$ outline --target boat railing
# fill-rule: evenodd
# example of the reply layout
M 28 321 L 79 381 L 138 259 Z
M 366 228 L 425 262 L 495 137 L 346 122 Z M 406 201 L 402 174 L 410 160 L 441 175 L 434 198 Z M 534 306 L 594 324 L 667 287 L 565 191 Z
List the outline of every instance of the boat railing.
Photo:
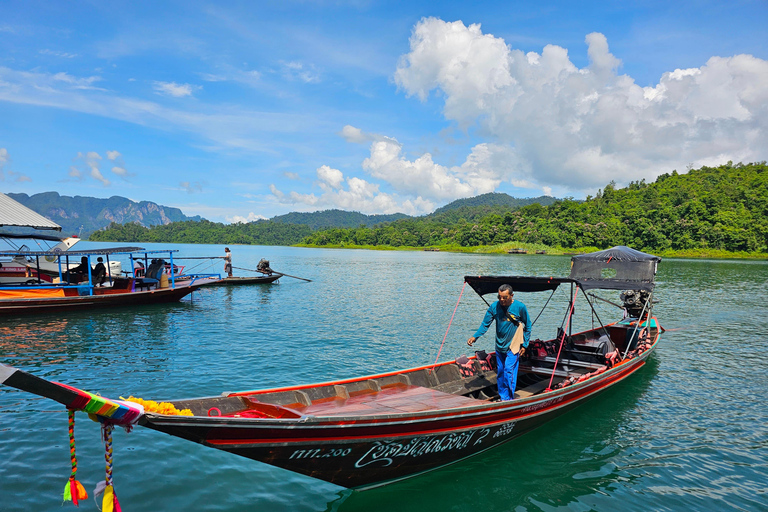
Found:
M 123 276 L 112 275 L 110 264 L 110 257 L 120 256 L 127 257 L 133 271 L 126 276 L 138 283 L 150 281 L 136 273 L 138 269 L 133 263 L 138 260 L 148 263 L 150 259 L 162 261 L 161 272 L 157 274 L 158 278 L 151 283 L 159 285 L 160 273 L 168 269 L 168 287 L 175 289 L 176 281 L 179 277 L 178 268 L 174 263 L 174 254 L 179 250 L 155 250 L 149 251 L 139 247 L 124 247 L 122 248 L 109 248 L 84 251 L 52 251 L 22 252 L 16 251 L 0 253 L 0 256 L 26 257 L 37 267 L 32 272 L 31 280 L 37 278 L 37 283 L 28 283 L 6 287 L 0 287 L 0 290 L 67 289 L 76 289 L 80 295 L 94 295 L 94 289 L 102 283 L 95 283 L 92 262 L 92 257 L 104 255 L 106 259 L 105 272 L 105 280 L 113 285 L 116 280 Z M 51 263 L 55 263 L 58 268 L 58 282 L 44 282 L 41 278 L 42 273 L 40 267 L 41 257 Z M 78 257 L 82 258 L 84 267 L 91 270 L 73 274 L 69 259 Z M 220 274 L 193 274 L 192 281 L 203 278 L 220 278 Z M 76 275 L 76 282 L 71 282 Z M 87 290 L 86 294 L 81 290 Z
M 177 276 L 175 280 L 183 280 L 190 279 L 190 285 L 194 285 L 196 281 L 202 279 L 215 279 L 219 280 L 222 279 L 221 274 L 217 273 L 196 273 L 194 274 L 182 274 Z

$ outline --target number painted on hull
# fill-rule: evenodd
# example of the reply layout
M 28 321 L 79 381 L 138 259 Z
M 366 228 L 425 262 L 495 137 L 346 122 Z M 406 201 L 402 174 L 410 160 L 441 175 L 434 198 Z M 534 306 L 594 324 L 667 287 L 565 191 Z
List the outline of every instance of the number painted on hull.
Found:
M 349 455 L 352 450 L 348 448 L 344 449 L 335 449 L 325 450 L 321 449 L 307 450 L 295 450 L 289 458 L 290 459 L 326 458 L 329 457 L 343 457 Z

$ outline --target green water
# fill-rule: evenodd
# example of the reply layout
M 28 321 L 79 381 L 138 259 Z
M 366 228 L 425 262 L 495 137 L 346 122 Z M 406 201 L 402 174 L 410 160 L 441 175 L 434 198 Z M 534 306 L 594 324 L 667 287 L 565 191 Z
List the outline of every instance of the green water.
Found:
M 493 451 L 419 477 L 374 490 L 355 492 L 145 429 L 114 433 L 114 486 L 124 510 L 398 510 L 514 511 L 595 510 L 766 510 L 768 501 L 768 377 L 767 262 L 664 260 L 659 267 L 656 314 L 667 330 L 657 351 L 640 372 L 568 414 Z M 155 399 L 184 398 L 370 374 L 433 362 L 462 288 L 462 276 L 475 274 L 566 275 L 568 257 L 452 254 L 429 252 L 389 252 L 234 246 L 234 266 L 254 268 L 261 257 L 269 258 L 274 269 L 314 280 L 310 283 L 283 278 L 278 285 L 203 290 L 180 304 L 0 320 L 0 360 L 41 376 L 114 397 L 132 395 Z M 61 492 L 70 472 L 66 412 L 57 403 L 4 387 L 0 391 L 0 510 L 61 510 Z M 104 473 L 104 450 L 97 425 L 79 413 L 76 428 L 79 478 L 90 492 Z M 486 305 L 466 288 L 440 358 L 451 359 L 467 352 L 465 342 L 480 323 Z M 533 337 L 552 338 L 564 312 L 562 301 L 535 324 Z M 185 256 L 221 255 L 223 246 L 177 246 Z M 518 294 L 535 317 L 549 294 Z M 591 326 L 589 310 L 583 305 L 577 309 L 577 328 Z M 616 319 L 616 308 L 602 304 L 598 312 L 603 320 Z M 490 350 L 493 341 L 485 336 L 478 345 Z M 93 498 L 79 509 L 97 510 Z M 600 292 L 603 297 L 616 300 L 616 292 Z M 551 300 L 565 299 L 565 289 Z

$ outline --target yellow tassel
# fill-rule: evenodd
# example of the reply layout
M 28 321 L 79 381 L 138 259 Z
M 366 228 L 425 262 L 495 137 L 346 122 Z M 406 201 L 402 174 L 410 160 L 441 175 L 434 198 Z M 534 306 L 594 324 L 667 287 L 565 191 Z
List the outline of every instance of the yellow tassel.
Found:
M 107 485 L 104 491 L 103 499 L 102 504 L 102 512 L 114 512 L 114 503 L 115 499 L 114 495 L 113 486 L 111 485 Z

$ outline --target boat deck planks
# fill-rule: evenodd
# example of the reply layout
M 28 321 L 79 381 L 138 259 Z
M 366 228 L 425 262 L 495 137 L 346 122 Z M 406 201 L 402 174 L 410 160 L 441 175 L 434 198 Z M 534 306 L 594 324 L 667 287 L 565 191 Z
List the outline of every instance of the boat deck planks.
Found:
M 478 405 L 479 401 L 475 399 L 450 394 L 419 386 L 393 386 L 385 388 L 378 392 L 372 391 L 351 396 L 347 399 L 333 398 L 322 401 L 314 401 L 311 406 L 295 408 L 304 415 L 327 416 L 371 415 L 406 413 L 445 409 Z

